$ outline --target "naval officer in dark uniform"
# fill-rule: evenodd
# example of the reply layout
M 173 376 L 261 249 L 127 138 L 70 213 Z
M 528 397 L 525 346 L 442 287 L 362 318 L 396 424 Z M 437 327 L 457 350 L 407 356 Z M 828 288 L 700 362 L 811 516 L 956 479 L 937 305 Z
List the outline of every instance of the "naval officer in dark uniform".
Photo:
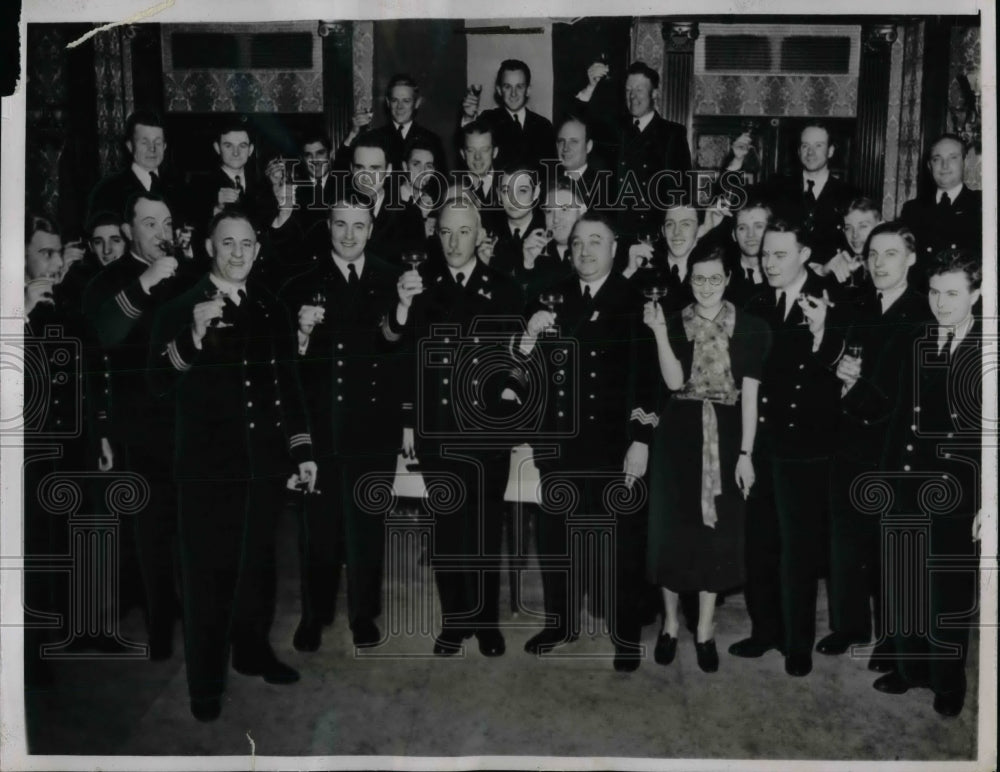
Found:
M 402 437 L 401 384 L 405 376 L 394 351 L 400 336 L 384 335 L 387 314 L 394 308 L 399 270 L 366 249 L 373 225 L 371 199 L 354 193 L 335 201 L 329 213 L 327 248 L 310 269 L 285 285 L 279 295 L 297 319 L 301 375 L 312 420 L 322 493 L 306 497 L 300 536 L 301 560 L 302 616 L 293 643 L 301 651 L 315 651 L 320 645 L 322 627 L 333 622 L 342 562 L 347 562 L 348 616 L 355 646 L 374 646 L 381 637 L 374 620 L 380 615 L 384 542 L 384 518 L 361 509 L 354 484 L 367 474 L 379 471 L 391 476 Z
M 149 378 L 154 393 L 172 398 L 176 413 L 173 468 L 179 491 L 178 530 L 181 556 L 187 677 L 193 715 L 200 720 L 214 720 L 220 713 L 231 641 L 234 669 L 244 674 L 262 676 L 268 683 L 287 684 L 298 680 L 298 673 L 278 660 L 268 640 L 276 600 L 275 525 L 283 504 L 286 480 L 291 472 L 310 490 L 316 485 L 316 467 L 296 362 L 295 335 L 286 310 L 262 285 L 246 282 L 260 246 L 248 215 L 237 209 L 223 209 L 210 223 L 206 249 L 212 260 L 211 272 L 186 292 L 163 306 L 156 314 L 149 349 Z

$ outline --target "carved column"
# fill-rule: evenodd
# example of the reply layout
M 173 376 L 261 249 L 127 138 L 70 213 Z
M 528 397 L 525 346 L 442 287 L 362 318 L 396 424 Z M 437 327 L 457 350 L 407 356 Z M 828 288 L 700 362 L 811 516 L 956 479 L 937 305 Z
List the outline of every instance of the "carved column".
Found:
M 690 128 L 691 122 L 691 103 L 694 68 L 694 46 L 699 34 L 697 22 L 667 21 L 662 24 L 661 31 L 665 46 L 661 86 L 661 106 L 664 117 Z
M 887 118 L 886 105 L 889 100 L 891 65 L 891 48 L 897 37 L 896 26 L 891 24 L 873 24 L 864 26 L 862 30 L 862 45 L 859 68 L 856 143 L 857 149 L 854 184 L 877 201 L 883 190 Z
M 322 41 L 323 83 L 325 123 L 334 147 L 338 147 L 350 128 L 350 119 L 358 100 L 352 73 L 357 70 L 353 38 L 359 34 L 359 30 L 367 25 L 370 39 L 371 22 L 352 22 L 320 21 L 318 28 L 318 34 Z M 354 100 L 342 98 L 355 93 Z M 368 67 L 370 72 L 371 61 L 369 57 Z

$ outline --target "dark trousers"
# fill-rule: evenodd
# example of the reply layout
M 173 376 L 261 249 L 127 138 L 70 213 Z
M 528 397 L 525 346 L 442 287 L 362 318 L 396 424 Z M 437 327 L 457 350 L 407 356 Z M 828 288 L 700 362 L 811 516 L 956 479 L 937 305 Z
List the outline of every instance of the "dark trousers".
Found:
M 604 502 L 614 499 L 605 495 L 606 486 L 614 483 L 615 473 L 592 476 L 554 473 L 542 475 L 543 505 L 537 520 L 538 557 L 542 578 L 546 614 L 553 617 L 555 630 L 568 634 L 580 632 L 580 615 L 585 591 L 596 596 L 591 598 L 591 610 L 608 618 L 613 641 L 624 644 L 637 644 L 641 634 L 641 611 L 647 586 L 644 575 L 645 563 L 646 509 L 627 513 L 608 512 Z M 557 502 L 566 502 L 566 482 L 575 487 L 578 494 L 576 506 L 560 512 Z
M 274 479 L 255 481 L 182 481 L 179 485 L 179 536 L 184 595 L 185 654 L 189 692 L 192 699 L 218 697 L 224 692 L 230 645 L 241 659 L 250 660 L 263 656 L 269 649 L 268 637 L 274 614 L 276 593 L 275 527 L 284 499 L 283 481 Z
M 145 596 L 147 630 L 151 641 L 171 638 L 178 607 L 177 517 L 176 487 L 171 477 L 172 461 L 172 442 L 163 438 L 162 451 L 154 450 L 155 442 L 143 447 L 132 445 L 126 449 L 128 470 L 143 476 L 150 487 L 150 499 L 145 509 L 134 516 L 133 525 L 136 553 Z
M 371 513 L 358 503 L 366 501 L 366 490 L 357 486 L 365 475 L 382 471 L 391 480 L 394 458 L 370 457 L 346 460 L 327 456 L 318 461 L 317 494 L 305 494 L 300 514 L 299 545 L 303 618 L 323 624 L 330 624 L 334 618 L 342 564 L 346 561 L 348 617 L 352 629 L 359 619 L 373 620 L 381 614 L 385 513 Z
M 833 457 L 830 469 L 830 567 L 829 584 L 831 629 L 852 639 L 868 641 L 873 630 L 880 655 L 888 653 L 889 648 L 884 638 L 880 588 L 881 544 L 881 517 L 877 514 L 859 512 L 852 499 L 852 485 L 858 476 L 877 470 L 877 464 L 864 461 L 845 454 L 839 454 Z
M 455 449 L 455 457 L 427 456 L 424 479 L 430 491 L 436 484 L 462 498 L 457 508 L 448 504 L 436 508 L 434 495 L 428 495 L 427 507 L 434 520 L 433 551 L 431 559 L 442 611 L 442 628 L 468 630 L 495 628 L 499 626 L 499 600 L 504 512 L 503 496 L 509 468 L 509 453 L 472 450 L 466 451 Z
M 828 500 L 829 458 L 788 459 L 774 456 L 765 441 L 754 457 L 756 483 L 747 504 L 746 543 L 746 584 L 745 593 L 754 638 L 783 645 L 787 655 L 809 655 L 815 640 L 815 623 L 818 580 L 825 566 L 827 550 L 825 540 Z
M 976 622 L 971 613 L 976 605 L 976 580 L 978 561 L 975 544 L 971 539 L 971 516 L 935 515 L 929 521 L 929 541 L 914 527 L 895 533 L 887 554 L 887 584 L 884 602 L 891 611 L 888 622 L 893 627 L 892 644 L 898 660 L 897 669 L 911 685 L 928 686 L 937 694 L 966 692 L 965 668 L 970 642 L 971 626 Z

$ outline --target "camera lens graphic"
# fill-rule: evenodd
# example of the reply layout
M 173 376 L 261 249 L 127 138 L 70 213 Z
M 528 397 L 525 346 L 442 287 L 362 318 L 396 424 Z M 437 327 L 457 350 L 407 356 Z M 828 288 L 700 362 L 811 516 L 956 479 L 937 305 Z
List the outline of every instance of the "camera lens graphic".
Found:
M 505 410 L 503 416 L 495 413 L 495 400 L 511 382 L 511 360 L 506 351 L 499 346 L 477 347 L 461 352 L 457 358 L 453 392 L 460 425 L 480 431 L 500 432 L 518 429 L 527 417 L 536 415 L 543 400 L 544 373 L 537 363 L 530 361 L 526 366 L 526 376 L 522 381 L 526 389 L 519 393 L 520 405 L 515 401 L 504 402 L 510 411 Z

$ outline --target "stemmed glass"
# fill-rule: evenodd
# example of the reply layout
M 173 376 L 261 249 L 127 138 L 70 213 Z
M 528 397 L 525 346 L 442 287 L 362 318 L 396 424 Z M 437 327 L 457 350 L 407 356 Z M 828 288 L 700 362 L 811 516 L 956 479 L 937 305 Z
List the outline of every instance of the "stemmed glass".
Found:
M 548 311 L 554 315 L 558 314 L 559 309 L 563 304 L 565 299 L 562 293 L 551 291 L 546 291 L 540 294 L 539 299 L 541 303 Z M 557 334 L 556 329 L 550 328 L 544 332 L 548 335 L 553 335 Z
M 422 251 L 407 251 L 402 253 L 402 262 L 409 266 L 410 270 L 419 270 L 420 265 L 426 262 L 427 258 L 426 252 Z

